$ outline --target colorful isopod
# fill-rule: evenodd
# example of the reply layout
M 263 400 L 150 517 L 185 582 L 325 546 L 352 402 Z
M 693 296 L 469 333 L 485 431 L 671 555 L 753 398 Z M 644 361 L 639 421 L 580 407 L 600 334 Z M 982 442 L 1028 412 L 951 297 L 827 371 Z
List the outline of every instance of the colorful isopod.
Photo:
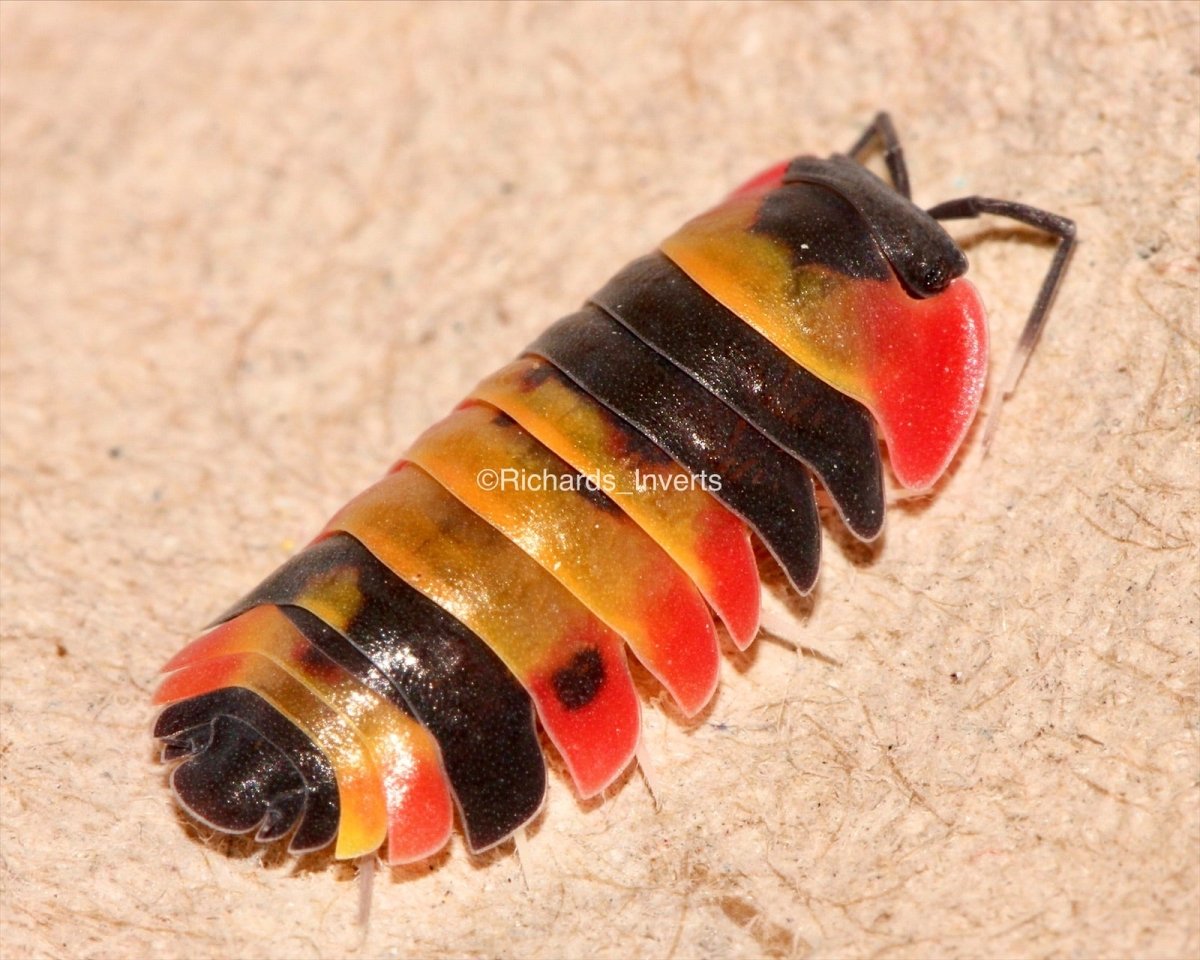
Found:
M 605 789 L 633 759 L 639 740 L 640 708 L 625 658 L 626 646 L 690 717 L 708 703 L 720 665 L 715 616 L 742 649 L 758 630 L 760 588 L 750 533 L 770 551 L 797 591 L 809 592 L 817 577 L 821 535 L 813 479 L 821 482 L 849 530 L 866 541 L 884 524 L 884 494 L 878 428 L 900 484 L 927 489 L 943 474 L 977 412 L 987 372 L 988 335 L 982 303 L 964 275 L 968 261 L 937 221 L 995 213 L 1043 230 L 1059 240 L 1005 388 L 1010 390 L 1039 332 L 1075 241 L 1072 221 L 1015 203 L 969 196 L 923 211 L 911 202 L 903 155 L 888 117 L 881 113 L 847 155 L 797 158 L 760 174 L 620 272 L 579 310 L 551 327 L 517 359 L 483 381 L 453 413 L 423 434 L 386 476 L 339 511 L 312 543 L 231 608 L 168 663 L 154 702 L 163 706 L 155 727 L 178 800 L 193 816 L 215 828 L 310 852 L 334 843 L 337 858 L 366 856 L 384 846 L 392 864 L 426 858 L 447 843 L 456 807 L 470 851 L 481 852 L 509 837 L 539 812 L 547 786 L 539 722 L 584 798 Z M 877 139 L 884 148 L 891 186 L 858 163 Z

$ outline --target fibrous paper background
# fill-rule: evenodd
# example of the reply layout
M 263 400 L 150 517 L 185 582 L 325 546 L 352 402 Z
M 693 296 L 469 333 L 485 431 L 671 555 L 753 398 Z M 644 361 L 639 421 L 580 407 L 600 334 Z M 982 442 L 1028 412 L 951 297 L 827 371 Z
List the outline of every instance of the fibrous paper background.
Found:
M 0 10 L 0 298 L 2 491 L 0 739 L 0 952 L 11 957 L 1186 957 L 1200 952 L 1200 814 L 1198 810 L 1198 156 L 1200 137 L 1200 5 L 1180 4 L 317 5 L 7 3 Z M 1047 330 L 984 458 L 977 429 L 933 498 L 894 505 L 883 541 L 863 548 L 831 523 L 819 588 L 804 602 L 770 592 L 769 636 L 726 663 L 716 703 L 693 724 L 681 722 L 646 680 L 645 738 L 662 806 L 633 771 L 597 803 L 578 803 L 560 768 L 521 858 L 509 846 L 473 861 L 458 839 L 434 862 L 378 874 L 369 928 L 360 928 L 354 869 L 321 855 L 298 860 L 194 828 L 175 811 L 148 736 L 155 671 L 189 636 L 294 551 L 474 384 L 637 255 L 755 171 L 785 156 L 846 150 L 878 108 L 894 114 L 921 205 L 975 192 L 1040 205 L 1078 220 L 1081 243 Z M 1052 250 L 1028 231 L 993 221 L 954 225 L 992 318 L 995 373 L 1006 361 Z

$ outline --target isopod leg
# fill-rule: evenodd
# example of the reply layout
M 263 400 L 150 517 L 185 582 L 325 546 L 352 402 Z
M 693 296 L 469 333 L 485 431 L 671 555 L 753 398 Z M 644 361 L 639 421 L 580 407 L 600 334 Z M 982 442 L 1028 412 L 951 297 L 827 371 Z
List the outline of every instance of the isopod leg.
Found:
M 986 446 L 994 432 L 999 406 L 1013 392 L 1038 341 L 1076 242 L 1076 226 L 1073 220 L 1013 201 L 971 196 L 940 203 L 927 212 L 937 220 L 967 219 L 989 214 L 1010 219 L 1043 231 L 1060 240 L 1011 359 L 1000 389 L 992 403 L 984 442 Z
M 860 162 L 873 142 L 879 141 L 884 151 L 884 159 L 896 190 L 906 198 L 911 198 L 911 188 L 902 146 L 889 114 L 881 111 L 873 119 L 864 132 L 846 154 L 852 158 Z

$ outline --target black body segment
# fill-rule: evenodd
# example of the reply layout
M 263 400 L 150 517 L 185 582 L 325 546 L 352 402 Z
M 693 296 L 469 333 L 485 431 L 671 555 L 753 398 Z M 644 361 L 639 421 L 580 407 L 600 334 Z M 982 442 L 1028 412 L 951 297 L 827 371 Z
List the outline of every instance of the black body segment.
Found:
M 807 463 L 828 490 L 852 533 L 869 541 L 879 533 L 885 516 L 882 466 L 874 422 L 866 408 L 809 373 L 697 285 L 683 270 L 659 252 L 633 261 L 590 299 L 651 347 L 695 379 L 788 453 Z
M 709 492 L 742 518 L 756 531 L 798 590 L 808 592 L 816 580 L 820 556 L 820 530 L 811 477 L 804 465 L 784 452 L 684 372 L 632 334 L 599 307 L 589 306 L 555 324 L 525 350 L 550 361 L 587 393 L 638 430 L 696 476 L 719 477 L 719 489 L 709 486 Z
M 334 770 L 325 757 L 302 732 L 258 695 L 241 687 L 230 687 L 166 706 L 155 721 L 154 736 L 163 741 L 163 760 L 183 760 L 171 773 L 172 786 L 183 805 L 200 819 L 227 833 L 245 833 L 258 827 L 256 838 L 264 842 L 284 836 L 301 820 L 288 848 L 295 854 L 323 848 L 336 838 L 341 813 Z
M 856 279 L 887 281 L 891 278 L 888 262 L 874 242 L 871 230 L 850 201 L 828 186 L 797 182 L 776 189 L 763 198 L 751 227 L 751 232 L 769 237 L 785 246 L 790 253 L 793 267 L 798 268 L 808 265 L 824 266 L 837 273 Z
M 345 623 L 332 625 L 398 689 L 411 712 L 438 741 L 450 787 L 460 808 L 470 849 L 480 852 L 505 838 L 532 817 L 542 805 L 546 783 L 545 767 L 537 737 L 532 701 L 492 650 L 465 626 L 391 572 L 351 535 L 340 533 L 311 545 L 284 565 L 220 618 L 224 622 L 263 603 L 300 607 L 316 615 L 323 603 L 335 603 L 346 610 Z
M 790 164 L 783 179 L 783 185 L 809 185 L 834 191 L 857 212 L 846 221 L 856 223 L 864 238 L 855 245 L 860 252 L 876 246 L 909 293 L 916 298 L 929 297 L 945 289 L 952 281 L 966 272 L 968 264 L 963 252 L 935 219 L 865 168 L 846 156 L 835 155 L 829 158 L 799 157 Z M 792 191 L 780 190 L 778 202 L 800 217 L 806 216 L 791 199 Z M 846 264 L 853 264 L 857 256 L 851 255 Z

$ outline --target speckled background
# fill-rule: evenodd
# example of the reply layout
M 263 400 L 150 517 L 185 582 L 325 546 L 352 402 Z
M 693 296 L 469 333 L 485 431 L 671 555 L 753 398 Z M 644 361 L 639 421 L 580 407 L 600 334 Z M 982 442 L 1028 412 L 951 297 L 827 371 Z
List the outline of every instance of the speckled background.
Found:
M 1200 951 L 1197 682 L 1200 452 L 1197 443 L 1200 4 L 477 5 L 5 4 L 0 9 L 2 410 L 1 951 L 5 957 L 1195 957 Z M 378 874 L 369 929 L 358 927 L 355 871 L 318 855 L 300 861 L 193 830 L 175 813 L 147 736 L 154 671 L 197 628 L 281 561 L 470 387 L 629 260 L 750 173 L 785 155 L 846 149 L 878 107 L 894 112 L 921 204 L 977 191 L 1048 207 L 1078 219 L 1082 243 L 1049 327 L 986 459 L 975 436 L 934 498 L 893 509 L 884 541 L 868 550 L 831 531 L 816 597 L 800 604 L 770 594 L 770 637 L 727 662 L 716 704 L 691 726 L 665 711 L 648 682 L 645 744 L 657 770 L 661 810 L 634 772 L 597 803 L 579 804 L 559 769 L 523 859 L 506 848 L 473 862 L 458 839 L 434 863 Z M 1016 336 L 1051 250 L 1025 232 L 994 223 L 956 226 L 992 315 L 998 365 Z

